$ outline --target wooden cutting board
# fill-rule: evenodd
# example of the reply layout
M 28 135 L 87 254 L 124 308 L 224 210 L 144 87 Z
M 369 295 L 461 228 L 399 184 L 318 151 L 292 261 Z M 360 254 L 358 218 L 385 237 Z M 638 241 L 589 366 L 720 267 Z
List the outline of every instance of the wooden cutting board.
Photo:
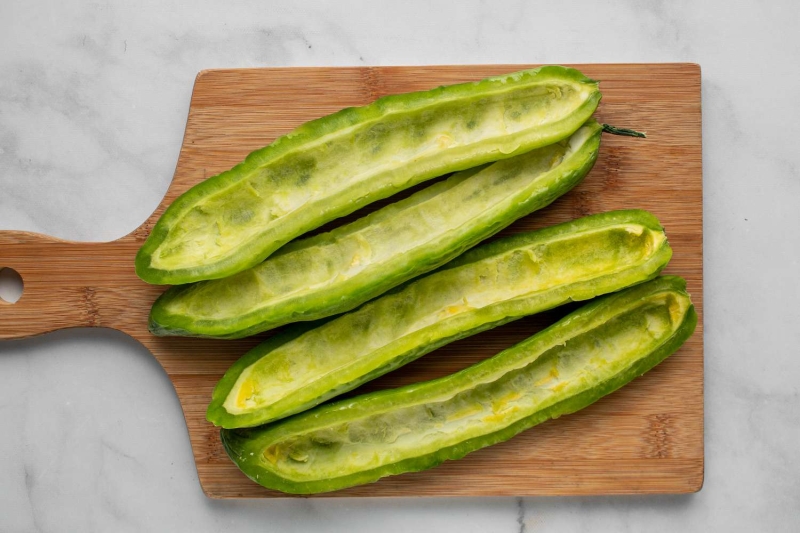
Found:
M 429 471 L 385 478 L 376 484 L 339 491 L 324 496 L 410 496 L 677 493 L 698 491 L 703 483 L 703 331 L 701 126 L 700 67 L 694 64 L 621 64 L 617 65 L 575 65 L 587 75 L 600 80 L 603 98 L 597 114 L 600 122 L 647 131 L 647 140 L 604 135 L 598 162 L 583 184 L 544 210 L 518 221 L 502 234 L 534 229 L 593 213 L 622 208 L 643 208 L 651 211 L 663 222 L 675 254 L 666 272 L 685 277 L 701 320 L 694 335 L 678 352 L 648 374 L 579 413 L 542 424 L 502 444 L 482 450 Z M 151 304 L 164 288 L 145 284 L 134 275 L 133 257 L 166 206 L 191 186 L 240 162 L 247 154 L 307 121 L 348 106 L 363 105 L 384 94 L 421 90 L 518 70 L 529 65 L 480 65 L 471 66 L 307 68 L 284 68 L 202 71 L 196 79 L 184 140 L 173 181 L 161 205 L 143 225 L 114 243 L 77 243 L 26 232 L 0 231 L 0 267 L 14 267 L 24 280 L 24 293 L 16 305 L 0 303 L 0 339 L 22 338 L 70 327 L 105 327 L 121 330 L 146 345 L 170 377 L 182 405 L 202 488 L 209 497 L 284 497 L 250 482 L 228 459 L 220 443 L 218 430 L 204 419 L 213 385 L 237 358 L 267 335 L 238 341 L 154 337 L 147 332 L 147 317 Z M 449 374 L 524 339 L 565 313 L 559 310 L 513 323 L 449 345 L 366 386 L 362 390 L 390 387 Z

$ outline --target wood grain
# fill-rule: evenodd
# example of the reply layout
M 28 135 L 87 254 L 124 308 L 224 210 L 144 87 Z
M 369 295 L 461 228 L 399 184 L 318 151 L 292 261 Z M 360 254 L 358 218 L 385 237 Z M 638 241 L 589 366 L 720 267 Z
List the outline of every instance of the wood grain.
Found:
M 373 485 L 340 491 L 323 496 L 406 496 L 679 493 L 700 490 L 703 480 L 703 321 L 701 127 L 700 68 L 692 64 L 575 65 L 591 77 L 601 80 L 603 99 L 597 114 L 601 121 L 648 132 L 648 140 L 604 136 L 598 162 L 583 184 L 546 209 L 518 221 L 503 234 L 528 230 L 611 209 L 642 208 L 655 213 L 665 226 L 675 254 L 666 272 L 684 276 L 701 319 L 696 332 L 681 350 L 648 374 L 579 413 L 545 423 L 506 442 L 429 471 L 386 478 Z M 26 232 L 0 231 L 0 267 L 14 267 L 24 280 L 24 294 L 15 305 L 0 303 L 0 340 L 27 337 L 63 328 L 92 326 L 118 329 L 139 340 L 153 353 L 171 379 L 182 404 L 202 488 L 210 498 L 286 496 L 260 487 L 243 476 L 223 452 L 217 430 L 204 419 L 212 387 L 231 363 L 265 336 L 236 341 L 152 337 L 146 330 L 148 310 L 163 288 L 145 284 L 134 275 L 133 256 L 166 206 L 189 187 L 241 161 L 247 154 L 304 122 L 347 106 L 362 105 L 384 94 L 418 90 L 518 70 L 528 65 L 487 65 L 481 66 L 298 68 L 202 71 L 196 79 L 184 140 L 174 178 L 163 202 L 148 220 L 125 238 L 109 243 L 75 243 Z M 391 387 L 447 374 L 493 354 L 534 333 L 567 312 L 563 309 L 533 317 L 454 343 L 372 383 L 361 390 Z

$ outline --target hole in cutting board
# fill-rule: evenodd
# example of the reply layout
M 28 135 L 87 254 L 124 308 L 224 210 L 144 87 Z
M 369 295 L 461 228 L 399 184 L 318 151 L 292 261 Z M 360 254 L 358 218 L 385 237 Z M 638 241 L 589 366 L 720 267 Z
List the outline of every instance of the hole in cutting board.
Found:
M 23 280 L 17 271 L 9 267 L 0 267 L 0 299 L 4 302 L 12 304 L 17 302 L 20 298 L 23 292 Z

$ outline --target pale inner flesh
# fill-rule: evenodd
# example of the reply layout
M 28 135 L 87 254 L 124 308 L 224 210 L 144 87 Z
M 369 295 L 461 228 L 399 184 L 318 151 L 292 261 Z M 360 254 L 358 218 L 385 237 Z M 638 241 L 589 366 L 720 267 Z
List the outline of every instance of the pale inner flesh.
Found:
M 151 267 L 162 269 L 189 268 L 225 257 L 233 250 L 272 228 L 279 228 L 286 217 L 302 207 L 327 208 L 326 199 L 346 189 L 352 189 L 354 198 L 373 193 L 377 189 L 402 190 L 412 184 L 415 176 L 431 171 L 452 153 L 454 157 L 469 157 L 470 149 L 484 150 L 487 144 L 500 152 L 511 153 L 519 147 L 515 134 L 561 120 L 583 104 L 594 87 L 552 82 L 498 92 L 479 99 L 457 99 L 419 110 L 392 113 L 377 119 L 326 135 L 253 170 L 247 176 L 215 194 L 202 199 L 171 227 L 169 235 L 152 256 Z
M 230 414 L 242 414 L 251 412 L 285 399 L 302 405 L 341 383 L 347 383 L 386 363 L 396 353 L 403 353 L 415 347 L 404 345 L 404 338 L 425 331 L 425 345 L 464 330 L 464 320 L 468 320 L 480 310 L 495 308 L 563 286 L 622 271 L 646 262 L 665 240 L 664 234 L 637 224 L 620 224 L 562 236 L 431 275 L 409 285 L 399 292 L 382 297 L 279 346 L 242 371 L 223 405 Z M 484 317 L 477 320 L 492 321 L 503 317 Z M 334 375 L 333 385 L 324 381 Z
M 392 408 L 303 433 L 274 443 L 264 450 L 262 460 L 267 467 L 294 481 L 307 481 L 333 478 L 428 454 L 473 438 L 495 432 L 560 401 L 597 386 L 628 368 L 637 360 L 663 344 L 679 327 L 690 304 L 687 297 L 662 293 L 605 322 L 545 347 L 525 343 L 498 355 L 508 362 L 498 373 L 480 378 L 469 370 L 461 374 L 464 386 L 429 387 L 411 402 L 399 397 Z
M 407 255 L 435 241 L 437 248 L 448 248 L 448 240 L 457 239 L 467 225 L 470 229 L 484 222 L 482 217 L 498 207 L 505 208 L 510 199 L 526 191 L 529 197 L 555 180 L 549 173 L 582 146 L 594 129 L 585 126 L 569 139 L 489 166 L 478 172 L 461 173 L 371 215 L 368 224 L 358 221 L 329 233 L 294 243 L 256 267 L 228 278 L 198 283 L 165 304 L 163 309 L 175 315 L 188 316 L 195 320 L 220 321 L 234 319 L 245 320 L 248 315 L 290 299 L 295 300 L 326 289 L 333 284 L 352 279 L 362 273 L 368 275 L 380 268 L 381 275 L 404 267 Z

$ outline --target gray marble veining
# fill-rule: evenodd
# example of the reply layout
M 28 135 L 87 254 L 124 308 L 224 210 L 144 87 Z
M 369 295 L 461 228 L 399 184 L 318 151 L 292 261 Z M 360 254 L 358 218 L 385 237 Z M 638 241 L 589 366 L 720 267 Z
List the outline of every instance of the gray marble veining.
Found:
M 0 531 L 372 531 L 508 531 L 800 531 L 800 358 L 800 284 L 797 280 L 800 243 L 790 232 L 800 224 L 800 156 L 795 144 L 800 124 L 800 71 L 794 68 L 800 49 L 796 24 L 800 11 L 792 1 L 731 3 L 675 1 L 579 2 L 472 1 L 332 2 L 124 2 L 5 0 L 0 3 L 0 228 L 36 231 L 74 240 L 110 240 L 126 234 L 150 214 L 168 187 L 180 145 L 194 75 L 201 69 L 219 67 L 387 64 L 629 62 L 694 61 L 703 68 L 706 379 L 706 483 L 700 494 L 685 496 L 642 497 L 240 501 L 206 500 L 199 487 L 180 407 L 167 378 L 144 348 L 120 333 L 81 329 L 0 345 Z

